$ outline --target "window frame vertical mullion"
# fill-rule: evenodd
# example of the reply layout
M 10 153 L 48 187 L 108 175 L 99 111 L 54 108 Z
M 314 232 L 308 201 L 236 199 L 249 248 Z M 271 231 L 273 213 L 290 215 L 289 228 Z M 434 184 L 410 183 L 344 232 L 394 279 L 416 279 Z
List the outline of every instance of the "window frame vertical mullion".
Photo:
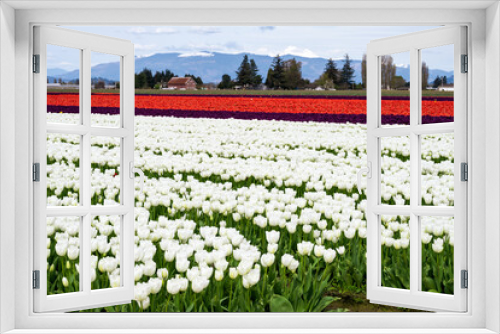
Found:
M 419 50 L 411 47 L 410 52 L 410 213 L 410 291 L 412 294 L 416 292 L 420 289 L 419 284 L 419 269 L 418 262 L 420 251 L 418 227 L 419 225 L 419 218 L 415 213 L 415 209 L 419 204 L 419 190 L 420 186 L 419 169 L 419 154 L 420 150 L 419 139 L 419 135 L 414 132 L 419 123 L 419 84 L 420 80 L 419 65 Z
M 80 264 L 80 272 L 83 273 L 82 278 L 83 291 L 87 293 L 91 292 L 91 268 L 90 264 L 91 252 L 91 218 L 90 214 L 91 198 L 91 144 L 90 131 L 83 135 L 82 156 L 82 160 L 80 164 L 81 176 L 83 181 L 82 204 L 87 213 L 83 218 L 83 226 L 82 231 L 83 237 L 82 244 L 82 249 L 80 255 L 82 260 Z M 91 94 L 91 52 L 88 47 L 83 49 L 82 66 L 81 70 L 82 76 L 81 81 L 82 101 L 83 103 L 81 109 L 82 125 L 90 130 Z

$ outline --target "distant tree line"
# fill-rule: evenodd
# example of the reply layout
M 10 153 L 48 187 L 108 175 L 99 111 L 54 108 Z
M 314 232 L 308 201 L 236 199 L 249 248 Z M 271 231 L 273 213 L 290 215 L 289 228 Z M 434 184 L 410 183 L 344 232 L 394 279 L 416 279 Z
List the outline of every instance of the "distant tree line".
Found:
M 327 89 L 345 89 L 362 88 L 353 81 L 355 72 L 348 54 L 345 55 L 343 68 L 338 69 L 334 61 L 330 58 L 325 67 L 324 71 L 318 79 L 311 83 L 310 80 L 303 78 L 302 73 L 302 62 L 298 61 L 294 58 L 285 60 L 278 54 L 273 60 L 267 74 L 264 84 L 269 89 L 276 89 L 291 90 L 321 87 Z M 248 55 L 244 55 L 243 59 L 236 73 L 234 81 L 229 74 L 224 74 L 218 86 L 219 89 L 230 89 L 234 88 L 249 89 L 258 89 L 262 88 L 263 80 L 262 76 L 258 74 L 259 70 L 253 58 L 249 59 Z
M 407 82 L 402 76 L 396 76 L 396 66 L 393 59 L 391 55 L 381 56 L 380 60 L 381 85 L 383 89 L 398 89 L 404 87 L 409 88 L 411 82 Z M 424 60 L 421 65 L 421 84 L 422 90 L 426 90 L 429 86 L 429 67 Z M 366 54 L 364 54 L 362 60 L 362 67 L 361 72 L 362 82 L 362 86 L 366 88 L 367 81 L 367 77 L 366 73 L 367 63 Z M 432 86 L 436 88 L 440 85 L 439 80 L 443 80 L 438 77 L 434 81 Z
M 177 76 L 173 72 L 167 69 L 164 71 L 157 71 L 153 74 L 151 70 L 145 67 L 141 72 L 135 74 L 135 89 L 158 89 L 166 86 L 170 79 Z M 202 88 L 203 84 L 201 77 L 190 74 L 185 74 L 184 77 L 191 77 L 197 84 L 197 88 Z

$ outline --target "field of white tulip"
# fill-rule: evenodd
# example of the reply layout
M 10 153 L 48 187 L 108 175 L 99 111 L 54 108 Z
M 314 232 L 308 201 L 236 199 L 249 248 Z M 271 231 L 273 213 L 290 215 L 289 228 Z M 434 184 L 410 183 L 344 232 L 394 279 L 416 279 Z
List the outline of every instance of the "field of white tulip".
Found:
M 137 116 L 135 132 L 135 166 L 145 171 L 146 179 L 143 194 L 136 180 L 135 205 L 135 300 L 131 304 L 95 310 L 117 312 L 254 312 L 280 311 L 313 312 L 326 311 L 334 299 L 330 291 L 364 293 L 366 286 L 366 196 L 356 188 L 356 172 L 366 164 L 366 126 L 358 124 L 219 119 L 199 119 Z M 48 218 L 47 240 L 48 290 L 50 294 L 66 293 L 79 290 L 79 217 Z M 453 294 L 453 217 L 422 217 L 422 246 L 423 290 Z M 79 202 L 79 136 L 50 134 L 47 138 L 47 206 L 74 206 Z M 422 204 L 453 206 L 453 134 L 422 137 Z M 120 216 L 99 216 L 92 220 L 92 289 L 119 287 Z M 382 285 L 390 287 L 409 289 L 409 229 L 407 216 L 382 216 L 381 220 L 382 246 Z M 113 138 L 96 137 L 92 139 L 92 204 L 116 205 L 120 192 L 120 140 Z M 409 138 L 384 138 L 382 142 L 382 203 L 390 204 L 409 204 Z M 76 116 L 69 114 L 48 114 L 48 120 L 59 123 Z M 93 115 L 100 123 L 108 124 L 113 116 Z

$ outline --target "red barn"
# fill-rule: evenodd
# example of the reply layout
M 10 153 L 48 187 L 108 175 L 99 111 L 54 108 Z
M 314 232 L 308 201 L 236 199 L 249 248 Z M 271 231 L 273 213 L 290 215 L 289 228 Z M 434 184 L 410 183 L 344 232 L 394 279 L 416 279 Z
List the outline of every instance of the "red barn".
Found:
M 168 84 L 168 88 L 173 89 L 179 89 L 184 90 L 182 89 L 188 90 L 192 90 L 196 89 L 196 82 L 190 77 L 174 77 L 169 80 Z

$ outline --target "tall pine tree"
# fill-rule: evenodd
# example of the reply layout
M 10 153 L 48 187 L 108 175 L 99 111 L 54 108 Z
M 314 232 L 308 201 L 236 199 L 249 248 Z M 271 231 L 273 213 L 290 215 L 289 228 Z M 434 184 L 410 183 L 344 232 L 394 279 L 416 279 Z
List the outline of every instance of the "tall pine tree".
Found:
M 345 56 L 344 63 L 341 74 L 341 81 L 343 88 L 350 88 L 353 82 L 354 72 L 355 72 L 354 68 L 352 68 L 349 56 L 346 52 Z
M 274 87 L 273 75 L 274 75 L 272 68 L 269 68 L 268 70 L 266 79 L 265 84 L 269 89 L 273 89 Z
M 272 66 L 272 85 L 274 89 L 279 89 L 283 88 L 285 80 L 285 71 L 282 58 L 278 55 L 273 59 Z
M 248 57 L 248 55 L 244 55 L 243 61 L 241 63 L 236 73 L 237 77 L 236 78 L 236 82 L 240 85 L 244 87 L 248 87 L 253 85 L 252 78 L 252 71 L 250 63 Z
M 284 65 L 284 81 L 283 88 L 288 89 L 297 89 L 303 85 L 302 73 L 301 69 L 302 65 L 301 61 L 297 62 L 295 58 L 287 60 L 283 63 Z
M 258 70 L 259 72 L 257 65 L 254 60 L 255 59 L 250 59 L 250 66 L 251 76 L 252 86 L 255 87 L 261 84 L 263 79 L 262 80 L 262 76 L 258 74 Z
M 331 57 L 327 62 L 324 73 L 326 74 L 327 79 L 332 81 L 333 84 L 338 84 L 340 75 L 335 63 Z

